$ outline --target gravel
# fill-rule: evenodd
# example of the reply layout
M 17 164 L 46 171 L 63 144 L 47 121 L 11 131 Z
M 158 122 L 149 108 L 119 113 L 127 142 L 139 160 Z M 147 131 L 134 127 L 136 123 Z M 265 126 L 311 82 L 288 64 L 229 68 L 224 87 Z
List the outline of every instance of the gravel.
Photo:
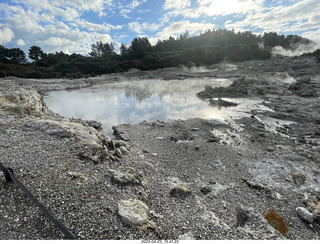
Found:
M 102 239 L 119 239 L 123 240 L 144 239 L 225 239 L 319 239 L 320 227 L 316 222 L 310 224 L 300 219 L 296 212 L 296 208 L 301 207 L 308 208 L 305 204 L 305 196 L 319 200 L 314 193 L 318 191 L 320 170 L 319 153 L 319 133 L 313 133 L 319 128 L 317 115 L 311 110 L 319 103 L 294 95 L 282 98 L 293 103 L 291 107 L 303 111 L 308 118 L 308 127 L 300 126 L 304 122 L 299 118 L 295 119 L 296 126 L 280 127 L 281 134 L 268 129 L 265 124 L 272 115 L 283 113 L 282 109 L 290 109 L 288 104 L 271 95 L 264 98 L 275 113 L 263 113 L 259 111 L 252 111 L 252 116 L 234 121 L 230 124 L 200 119 L 180 120 L 165 123 L 160 121 L 144 122 L 134 125 L 119 125 L 114 127 L 115 135 L 112 145 L 127 146 L 119 150 L 106 149 L 108 155 L 98 162 L 83 156 L 83 150 L 89 150 L 88 146 L 76 136 L 48 132 L 33 125 L 46 120 L 60 122 L 67 119 L 46 110 L 35 114 L 20 114 L 21 110 L 11 110 L 0 106 L 0 161 L 4 166 L 12 168 L 17 178 L 79 239 L 89 240 Z M 4 175 L 0 173 L 0 239 L 5 240 L 66 239 L 54 225 L 23 193 L 15 184 L 5 181 Z M 118 213 L 119 202 L 139 200 L 148 207 L 148 221 L 154 223 L 147 228 L 137 229 L 127 224 Z M 5 97 L 9 88 L 32 90 L 36 86 L 37 90 L 56 89 L 65 89 L 61 82 L 48 81 L 42 86 L 37 80 L 29 83 L 21 79 L 1 79 L 0 98 Z M 273 209 L 282 217 L 289 229 L 287 236 L 279 238 L 269 233 L 260 222 L 268 209 Z M 245 206 L 251 209 L 254 217 L 243 227 L 237 227 L 237 207 Z M 114 172 L 134 172 L 134 181 L 114 181 Z M 300 186 L 296 185 L 291 178 L 291 172 L 299 172 L 307 177 L 305 183 Z M 183 185 L 191 191 L 186 194 L 169 194 L 176 185 Z M 307 134 L 306 140 L 297 140 L 296 134 Z M 248 63 L 241 63 L 245 70 L 249 70 Z M 155 72 L 142 74 L 155 77 Z M 265 64 L 260 67 L 267 69 L 271 65 Z M 308 110 L 304 111 L 302 106 L 307 105 Z M 87 124 L 88 131 L 94 129 Z M 297 76 L 300 70 L 295 70 Z M 310 72 L 312 68 L 305 68 Z

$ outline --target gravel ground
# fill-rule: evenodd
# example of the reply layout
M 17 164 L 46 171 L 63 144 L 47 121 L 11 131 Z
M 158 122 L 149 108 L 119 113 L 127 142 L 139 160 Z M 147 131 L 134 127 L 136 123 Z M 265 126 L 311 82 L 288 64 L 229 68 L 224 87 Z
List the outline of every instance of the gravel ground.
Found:
M 319 239 L 320 227 L 317 222 L 307 223 L 297 216 L 296 207 L 306 207 L 306 197 L 319 200 L 319 187 L 320 163 L 318 114 L 313 111 L 320 105 L 317 100 L 296 96 L 285 96 L 285 103 L 273 95 L 265 97 L 267 103 L 275 112 L 270 114 L 252 110 L 252 116 L 227 123 L 197 119 L 171 121 L 166 123 L 159 121 L 142 123 L 135 125 L 119 125 L 114 128 L 116 137 L 110 141 L 120 141 L 130 146 L 130 151 L 120 156 L 109 148 L 107 155 L 98 162 L 82 153 L 91 147 L 76 136 L 57 131 L 53 132 L 51 127 L 33 126 L 41 121 L 55 121 L 62 126 L 62 121 L 72 121 L 51 112 L 40 106 L 41 112 L 31 110 L 9 109 L 2 104 L 0 108 L 0 162 L 7 167 L 11 167 L 19 180 L 79 239 L 119 239 L 123 240 L 142 239 L 282 239 Z M 23 193 L 15 184 L 6 182 L 4 176 L 0 173 L 0 240 L 21 239 L 65 239 L 64 235 L 39 210 Z M 149 207 L 148 220 L 151 224 L 144 228 L 133 228 L 117 213 L 120 200 L 139 199 Z M 271 231 L 262 218 L 268 209 L 273 209 L 283 218 L 290 232 L 284 237 L 276 231 Z M 32 87 L 42 91 L 47 90 L 37 82 L 27 86 L 25 80 L 11 82 L 1 79 L 0 99 L 6 96 L 9 90 L 22 88 L 32 91 Z M 290 117 L 297 125 L 285 127 L 281 123 L 283 113 L 295 107 L 310 119 L 305 122 L 290 112 Z M 251 209 L 251 216 L 244 227 L 237 227 L 237 214 L 236 210 L 238 206 Z M 125 172 L 132 169 L 137 180 L 134 184 L 115 181 L 114 172 Z M 297 186 L 290 175 L 295 170 L 305 175 L 307 180 L 303 186 Z M 172 189 L 181 183 L 192 193 L 174 195 Z M 274 132 L 267 127 L 273 119 L 277 120 L 278 132 Z M 64 89 L 59 82 L 59 88 L 52 82 L 49 89 Z M 84 126 L 91 133 L 93 128 L 89 126 Z M 291 101 L 297 101 L 288 107 Z M 103 141 L 103 137 L 97 136 Z

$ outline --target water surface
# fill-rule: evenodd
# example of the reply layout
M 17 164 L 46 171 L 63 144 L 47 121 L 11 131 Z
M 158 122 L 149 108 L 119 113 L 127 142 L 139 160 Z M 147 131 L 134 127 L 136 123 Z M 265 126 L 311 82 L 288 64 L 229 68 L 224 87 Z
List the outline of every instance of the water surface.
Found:
M 206 85 L 210 85 L 214 87 L 223 86 L 227 86 L 231 84 L 231 79 L 225 79 L 200 78 L 202 79 L 170 80 L 137 80 L 123 81 L 94 86 L 77 90 L 70 90 L 52 91 L 44 98 L 48 108 L 55 112 L 67 117 L 81 118 L 87 120 L 95 120 L 102 123 L 104 132 L 110 135 L 113 133 L 112 126 L 127 123 L 132 124 L 139 123 L 143 121 L 157 121 L 155 120 L 165 121 L 179 119 L 187 119 L 196 117 L 209 119 L 216 118 L 224 118 L 229 115 L 231 111 L 235 111 L 237 108 L 220 108 L 209 106 L 208 102 L 200 99 L 195 94 L 204 89 Z

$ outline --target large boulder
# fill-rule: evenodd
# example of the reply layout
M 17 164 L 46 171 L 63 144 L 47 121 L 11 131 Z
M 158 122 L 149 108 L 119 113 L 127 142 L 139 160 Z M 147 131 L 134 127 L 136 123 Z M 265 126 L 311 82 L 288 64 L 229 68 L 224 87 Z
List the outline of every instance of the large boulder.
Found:
M 22 116 L 31 115 L 40 115 L 48 111 L 46 106 L 41 95 L 37 91 L 33 89 L 27 89 L 23 88 L 9 87 L 3 96 L 0 97 L 0 109 L 4 109 L 11 112 L 18 114 Z
M 105 136 L 102 136 L 97 130 L 90 126 L 85 126 L 81 123 L 73 122 L 66 119 L 60 121 L 56 120 L 38 120 L 30 125 L 35 129 L 40 130 L 52 136 L 63 138 L 72 138 L 81 146 L 82 150 L 81 157 L 89 159 L 95 163 L 100 163 L 106 159 L 109 154 L 108 147 L 110 139 Z

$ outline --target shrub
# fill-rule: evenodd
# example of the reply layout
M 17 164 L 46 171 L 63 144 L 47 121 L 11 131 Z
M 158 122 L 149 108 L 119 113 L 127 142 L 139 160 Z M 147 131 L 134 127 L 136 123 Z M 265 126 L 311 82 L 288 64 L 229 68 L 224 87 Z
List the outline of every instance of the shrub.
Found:
M 0 78 L 6 77 L 7 75 L 5 71 L 4 70 L 0 70 Z

